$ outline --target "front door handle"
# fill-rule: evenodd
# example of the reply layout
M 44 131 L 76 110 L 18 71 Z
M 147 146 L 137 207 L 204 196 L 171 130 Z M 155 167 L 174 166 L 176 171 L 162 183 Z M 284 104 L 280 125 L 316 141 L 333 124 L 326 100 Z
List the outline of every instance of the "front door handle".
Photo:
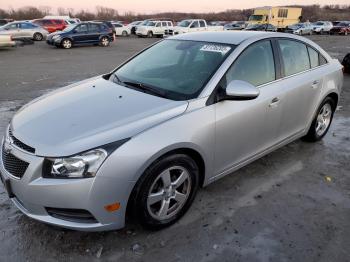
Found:
M 311 88 L 314 89 L 318 88 L 320 81 L 318 80 L 317 80 L 313 81 L 313 83 L 311 84 Z
M 276 97 L 272 99 L 269 105 L 269 107 L 275 107 L 280 103 L 280 99 L 277 97 Z

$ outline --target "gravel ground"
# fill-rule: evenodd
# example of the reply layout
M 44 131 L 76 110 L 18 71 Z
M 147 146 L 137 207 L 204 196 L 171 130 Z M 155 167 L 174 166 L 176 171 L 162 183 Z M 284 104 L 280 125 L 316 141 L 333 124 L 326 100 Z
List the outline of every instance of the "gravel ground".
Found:
M 20 213 L 9 200 L 2 187 L 0 189 L 0 261 L 198 261 L 350 261 L 350 229 L 350 132 L 350 76 L 346 76 L 340 104 L 332 126 L 324 140 L 314 144 L 306 143 L 298 140 L 274 152 L 201 190 L 189 212 L 176 224 L 161 231 L 148 231 L 131 222 L 123 230 L 98 233 L 84 233 L 59 229 L 31 220 Z M 4 129 L 14 112 L 23 104 L 48 91 L 75 81 L 83 79 L 109 71 L 134 53 L 155 41 L 151 39 L 130 38 L 120 39 L 109 48 L 93 47 L 74 48 L 68 51 L 50 47 L 43 43 L 6 50 L 0 50 L 0 135 L 3 135 Z M 312 36 L 311 38 L 323 47 L 334 57 L 340 59 L 350 51 L 350 37 L 336 36 Z

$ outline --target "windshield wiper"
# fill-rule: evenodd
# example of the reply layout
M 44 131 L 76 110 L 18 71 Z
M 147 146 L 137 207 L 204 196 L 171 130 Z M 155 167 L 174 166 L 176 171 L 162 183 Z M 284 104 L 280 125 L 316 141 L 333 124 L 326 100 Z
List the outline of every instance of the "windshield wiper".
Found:
M 113 76 L 114 76 L 112 81 L 118 84 L 121 84 L 127 87 L 131 87 L 139 89 L 147 93 L 150 93 L 154 95 L 168 99 L 168 98 L 165 91 L 162 91 L 158 89 L 151 87 L 139 82 L 123 81 L 116 75 L 118 74 L 113 74 Z
M 146 85 L 142 83 L 136 82 L 125 81 L 123 83 L 130 86 L 135 87 L 144 91 L 148 93 L 150 93 L 167 99 L 166 92 L 160 90 Z

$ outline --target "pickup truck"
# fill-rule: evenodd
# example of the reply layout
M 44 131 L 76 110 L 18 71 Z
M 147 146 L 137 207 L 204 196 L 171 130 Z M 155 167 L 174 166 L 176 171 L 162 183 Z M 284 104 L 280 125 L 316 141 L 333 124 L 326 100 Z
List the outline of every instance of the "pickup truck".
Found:
M 209 26 L 205 20 L 201 19 L 187 19 L 178 23 L 173 29 L 165 30 L 164 35 L 164 37 L 171 36 L 169 35 L 174 35 L 191 32 L 210 31 L 222 31 L 224 30 L 223 26 Z

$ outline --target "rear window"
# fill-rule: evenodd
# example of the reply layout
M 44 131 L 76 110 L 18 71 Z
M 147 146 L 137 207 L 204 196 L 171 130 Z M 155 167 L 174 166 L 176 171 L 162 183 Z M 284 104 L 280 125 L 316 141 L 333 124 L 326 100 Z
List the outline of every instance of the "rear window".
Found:
M 284 67 L 285 76 L 289 76 L 310 69 L 310 64 L 309 57 L 306 45 L 300 42 L 295 41 L 291 40 L 278 40 L 278 41 L 282 55 L 282 56 Z

